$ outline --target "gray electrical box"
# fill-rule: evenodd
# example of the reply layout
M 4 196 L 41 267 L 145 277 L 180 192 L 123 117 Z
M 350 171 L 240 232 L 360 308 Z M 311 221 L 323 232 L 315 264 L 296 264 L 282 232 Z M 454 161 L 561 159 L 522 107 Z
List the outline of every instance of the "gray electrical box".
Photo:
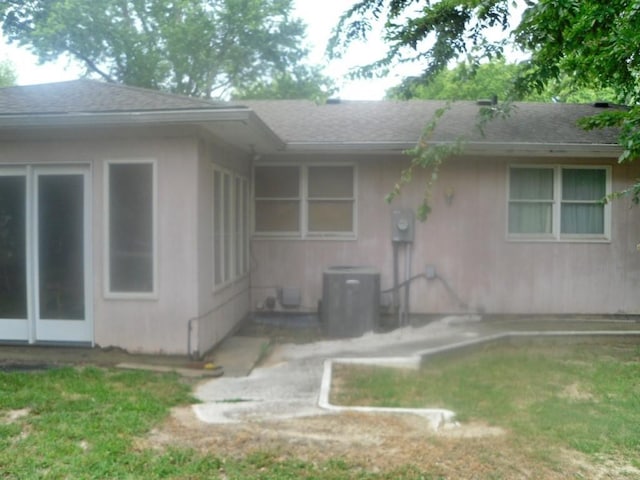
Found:
M 323 274 L 323 288 L 321 312 L 321 320 L 328 336 L 341 338 L 348 337 L 356 337 L 373 330 L 379 325 L 380 287 L 380 274 L 375 268 L 360 266 L 333 266 L 326 269 Z
M 411 209 L 397 209 L 392 211 L 392 242 L 402 242 L 409 243 L 413 242 L 414 238 L 415 215 Z

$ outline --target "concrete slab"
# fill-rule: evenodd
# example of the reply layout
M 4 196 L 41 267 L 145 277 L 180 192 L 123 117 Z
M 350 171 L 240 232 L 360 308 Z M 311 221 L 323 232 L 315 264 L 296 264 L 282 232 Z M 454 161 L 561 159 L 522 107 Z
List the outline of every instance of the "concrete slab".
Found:
M 206 366 L 194 368 L 187 368 L 175 366 L 159 365 L 144 363 L 121 363 L 116 365 L 116 368 L 134 370 L 141 370 L 162 373 L 176 373 L 184 377 L 197 378 L 216 378 L 223 375 L 224 371 L 221 367 L 212 365 L 210 369 Z
M 225 377 L 203 382 L 195 389 L 195 396 L 203 403 L 193 406 L 194 412 L 201 421 L 211 424 L 250 421 L 266 421 L 305 416 L 330 414 L 331 410 L 321 408 L 318 401 L 324 399 L 324 408 L 328 402 L 328 387 L 322 392 L 323 371 L 325 360 L 340 357 L 340 361 L 378 362 L 385 365 L 420 364 L 424 357 L 452 347 L 469 347 L 494 338 L 509 336 L 564 335 L 569 325 L 575 336 L 599 334 L 607 331 L 614 335 L 640 339 L 637 320 L 607 322 L 607 319 L 574 319 L 569 323 L 561 320 L 532 318 L 527 321 L 485 321 L 476 316 L 457 316 L 444 318 L 419 327 L 409 327 L 386 333 L 370 333 L 358 338 L 316 341 L 312 343 L 278 345 L 261 365 L 242 378 Z M 436 412 L 434 424 L 452 420 L 449 415 Z M 239 344 L 227 343 L 227 349 L 235 349 L 242 345 L 242 339 Z
M 225 377 L 246 377 L 263 357 L 268 353 L 271 346 L 270 338 L 264 337 L 232 336 L 225 340 L 219 345 L 207 356 L 207 360 L 223 368 Z

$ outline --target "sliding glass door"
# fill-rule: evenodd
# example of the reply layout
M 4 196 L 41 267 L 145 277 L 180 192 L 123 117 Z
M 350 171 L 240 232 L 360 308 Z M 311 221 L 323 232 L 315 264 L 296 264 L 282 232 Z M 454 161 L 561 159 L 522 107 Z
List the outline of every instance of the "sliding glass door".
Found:
M 0 169 L 0 340 L 39 342 L 91 342 L 92 336 L 87 294 L 89 282 L 88 192 L 88 169 L 75 167 L 26 167 L 22 169 Z

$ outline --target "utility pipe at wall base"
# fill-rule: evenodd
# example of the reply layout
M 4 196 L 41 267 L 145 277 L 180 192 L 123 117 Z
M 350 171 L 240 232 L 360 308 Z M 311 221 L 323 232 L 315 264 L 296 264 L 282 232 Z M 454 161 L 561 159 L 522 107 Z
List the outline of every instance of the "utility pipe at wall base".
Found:
M 408 287 L 408 285 L 419 278 L 423 278 L 428 281 L 431 280 L 440 280 L 449 294 L 457 303 L 458 307 L 469 310 L 468 304 L 460 299 L 460 298 L 445 278 L 436 273 L 429 276 L 425 273 L 420 273 L 409 278 L 391 288 L 381 291 L 380 294 L 394 293 L 394 296 L 402 288 Z

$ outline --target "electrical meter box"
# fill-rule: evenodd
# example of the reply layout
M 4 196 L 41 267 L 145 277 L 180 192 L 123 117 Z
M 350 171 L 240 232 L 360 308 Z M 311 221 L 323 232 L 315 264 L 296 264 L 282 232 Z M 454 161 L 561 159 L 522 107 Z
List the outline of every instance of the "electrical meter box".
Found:
M 396 209 L 392 211 L 392 242 L 399 242 L 410 243 L 414 241 L 415 219 L 414 212 L 410 209 Z

